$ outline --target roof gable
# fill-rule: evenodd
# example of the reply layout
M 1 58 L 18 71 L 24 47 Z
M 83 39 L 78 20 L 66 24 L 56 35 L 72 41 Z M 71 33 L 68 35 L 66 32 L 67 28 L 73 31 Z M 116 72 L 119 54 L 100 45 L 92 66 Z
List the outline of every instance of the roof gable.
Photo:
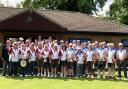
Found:
M 42 16 L 35 12 L 36 11 L 30 10 L 29 9 L 24 11 L 11 15 L 13 16 L 11 16 L 7 17 L 7 18 L 0 22 L 0 29 L 7 30 L 9 30 L 20 31 L 18 30 L 31 31 L 29 30 L 34 31 L 51 31 L 62 32 L 64 30 L 65 32 L 65 28 L 64 28 L 53 22 Z

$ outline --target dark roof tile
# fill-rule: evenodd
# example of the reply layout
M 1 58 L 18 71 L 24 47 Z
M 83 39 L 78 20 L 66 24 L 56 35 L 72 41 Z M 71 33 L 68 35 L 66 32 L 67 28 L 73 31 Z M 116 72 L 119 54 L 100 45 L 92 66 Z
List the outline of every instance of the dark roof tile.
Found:
M 105 20 L 100 18 L 88 15 L 83 13 L 77 12 L 66 11 L 52 10 L 34 10 L 35 12 L 44 17 L 61 26 L 62 27 L 67 29 L 67 31 L 71 31 L 88 32 L 102 32 L 119 33 L 128 33 L 128 26 L 126 25 L 125 25 L 115 22 L 109 20 Z M 10 18 L 15 16 L 19 14 L 24 12 L 25 11 L 30 9 L 13 8 L 10 8 L 0 7 L 0 21 L 3 21 Z

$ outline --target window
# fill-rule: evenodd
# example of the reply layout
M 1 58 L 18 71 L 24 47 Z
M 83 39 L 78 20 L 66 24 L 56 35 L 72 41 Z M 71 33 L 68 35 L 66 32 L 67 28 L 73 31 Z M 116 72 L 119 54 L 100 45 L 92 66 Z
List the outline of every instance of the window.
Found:
M 128 39 L 125 39 L 121 40 L 122 43 L 124 47 L 128 47 Z
M 69 38 L 69 41 L 70 43 L 74 41 L 72 40 L 80 40 L 81 43 L 89 41 L 91 41 L 91 39 L 87 38 Z

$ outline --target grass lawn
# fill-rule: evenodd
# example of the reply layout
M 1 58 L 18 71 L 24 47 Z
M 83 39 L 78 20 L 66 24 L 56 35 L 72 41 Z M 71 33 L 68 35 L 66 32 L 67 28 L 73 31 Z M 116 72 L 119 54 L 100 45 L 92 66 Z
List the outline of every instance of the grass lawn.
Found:
M 120 80 L 105 80 L 89 79 L 85 78 L 81 79 L 77 79 L 75 78 L 73 79 L 67 78 L 68 79 L 64 78 L 46 78 L 36 77 L 32 78 L 32 77 L 21 78 L 17 77 L 18 78 L 10 77 L 0 77 L 0 89 L 128 89 L 128 81 Z

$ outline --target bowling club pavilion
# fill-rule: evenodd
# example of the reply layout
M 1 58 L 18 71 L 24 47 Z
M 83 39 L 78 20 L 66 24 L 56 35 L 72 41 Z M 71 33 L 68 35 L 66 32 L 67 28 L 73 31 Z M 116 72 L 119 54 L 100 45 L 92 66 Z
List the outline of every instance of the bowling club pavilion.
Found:
M 32 37 L 33 39 L 40 35 L 44 38 L 49 38 L 47 37 L 51 36 L 56 39 L 60 40 L 61 39 L 71 41 L 75 39 L 79 39 L 82 42 L 90 40 L 90 41 L 94 41 L 94 40 L 98 41 L 102 41 L 113 42 L 117 44 L 119 42 L 123 42 L 125 46 L 128 46 L 128 27 L 127 25 L 119 24 L 119 23 L 99 18 L 93 16 L 78 12 L 65 11 L 53 10 L 35 10 L 23 8 L 16 8 L 4 7 L 0 7 L 0 43 L 4 43 L 6 39 L 11 38 L 25 37 L 24 38 Z M 1 53 L 0 55 L 1 57 Z

